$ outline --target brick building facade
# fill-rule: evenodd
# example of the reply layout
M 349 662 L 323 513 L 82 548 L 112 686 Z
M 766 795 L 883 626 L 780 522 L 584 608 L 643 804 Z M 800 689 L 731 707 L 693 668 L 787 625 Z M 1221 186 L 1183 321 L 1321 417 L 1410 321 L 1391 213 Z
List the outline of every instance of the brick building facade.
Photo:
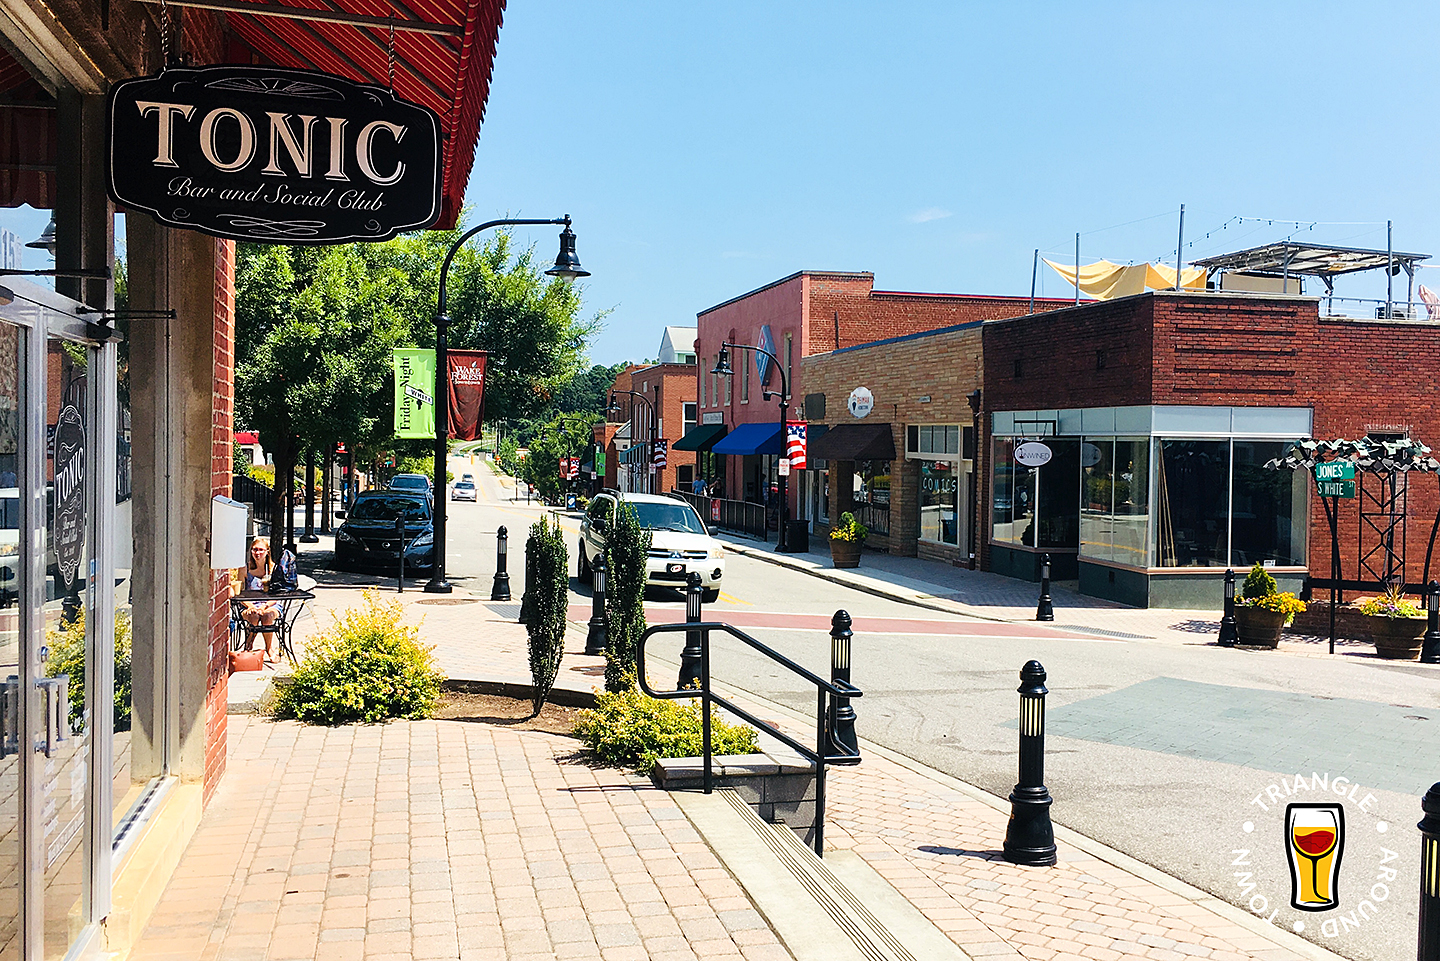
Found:
M 618 409 L 607 415 L 612 424 L 629 424 L 630 445 L 627 450 L 615 452 L 616 470 L 610 468 L 610 452 L 607 448 L 607 485 L 624 491 L 665 493 L 683 484 L 687 491 L 694 476 L 696 460 L 695 453 L 673 449 L 674 442 L 697 422 L 696 388 L 698 384 L 695 364 L 675 364 L 631 365 L 618 375 L 611 389 Z M 652 437 L 667 442 L 666 467 L 652 473 Z M 623 391 L 632 391 L 644 397 L 649 404 Z M 609 441 L 614 448 L 614 434 L 611 430 Z M 652 411 L 658 421 L 652 425 Z

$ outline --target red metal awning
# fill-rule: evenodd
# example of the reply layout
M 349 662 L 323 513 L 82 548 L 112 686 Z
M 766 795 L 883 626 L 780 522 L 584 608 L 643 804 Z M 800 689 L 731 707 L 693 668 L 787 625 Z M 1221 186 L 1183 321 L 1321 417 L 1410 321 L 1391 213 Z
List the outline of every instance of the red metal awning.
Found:
M 455 227 L 462 205 L 487 100 L 505 0 L 265 0 L 256 7 L 361 15 L 366 17 L 395 18 L 397 28 L 392 33 L 387 27 L 277 17 L 240 12 L 238 3 L 226 4 L 225 21 L 230 33 L 241 43 L 230 43 L 229 62 L 258 62 L 331 73 L 362 83 L 392 86 L 397 97 L 430 107 L 441 117 L 444 142 L 443 203 L 436 229 Z M 431 27 L 451 28 L 450 32 L 421 32 Z

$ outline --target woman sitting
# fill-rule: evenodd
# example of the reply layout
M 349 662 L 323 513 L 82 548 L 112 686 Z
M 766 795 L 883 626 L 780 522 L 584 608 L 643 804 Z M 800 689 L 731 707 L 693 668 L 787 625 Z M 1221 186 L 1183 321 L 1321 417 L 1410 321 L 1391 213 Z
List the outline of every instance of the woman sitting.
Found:
M 275 663 L 274 650 L 276 632 L 275 627 L 279 613 L 279 605 L 275 601 L 246 601 L 241 606 L 241 616 L 250 627 L 249 633 L 253 639 L 255 633 L 263 633 L 265 640 L 265 660 L 269 663 Z M 266 591 L 273 568 L 268 544 L 263 538 L 257 537 L 252 540 L 247 561 L 247 565 L 241 586 L 242 591 Z

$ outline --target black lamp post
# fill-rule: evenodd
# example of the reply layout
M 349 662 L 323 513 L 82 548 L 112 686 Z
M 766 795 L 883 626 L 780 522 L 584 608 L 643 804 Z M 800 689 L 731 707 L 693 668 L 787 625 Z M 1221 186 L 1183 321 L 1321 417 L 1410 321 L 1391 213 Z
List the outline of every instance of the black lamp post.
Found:
M 628 390 L 612 390 L 610 396 L 607 412 L 620 412 L 620 407 L 614 396 L 618 394 L 626 394 L 638 399 L 650 410 L 650 451 L 649 464 L 653 464 L 658 436 L 658 423 L 655 406 L 643 392 Z M 654 474 L 650 474 L 651 480 L 647 485 L 650 493 L 654 494 Z M 633 425 L 633 413 L 631 420 Z
M 434 474 L 437 486 L 443 491 L 447 453 L 448 425 L 448 338 L 447 287 L 448 273 L 454 257 L 463 244 L 480 231 L 500 226 L 523 225 L 564 225 L 560 238 L 560 249 L 554 264 L 545 274 L 569 281 L 589 275 L 581 266 L 575 251 L 575 235 L 571 229 L 571 218 L 567 213 L 563 218 L 551 220 L 523 219 L 502 219 L 485 222 L 465 232 L 452 246 L 443 260 L 439 278 L 436 321 L 436 353 Z M 446 497 L 440 496 L 434 518 L 433 531 L 435 557 L 432 576 L 423 589 L 429 593 L 451 593 L 452 587 L 446 578 Z
M 712 373 L 721 376 L 733 376 L 734 372 L 729 359 L 729 349 L 753 351 L 771 359 L 781 376 L 781 389 L 778 395 L 781 432 L 781 457 L 785 456 L 787 441 L 788 408 L 791 397 L 785 367 L 774 353 L 759 347 L 723 342 Z M 788 496 L 788 476 L 782 472 L 779 477 L 780 515 L 777 552 L 789 553 L 787 530 L 789 517 Z M 774 392 L 762 389 L 764 399 L 769 400 Z

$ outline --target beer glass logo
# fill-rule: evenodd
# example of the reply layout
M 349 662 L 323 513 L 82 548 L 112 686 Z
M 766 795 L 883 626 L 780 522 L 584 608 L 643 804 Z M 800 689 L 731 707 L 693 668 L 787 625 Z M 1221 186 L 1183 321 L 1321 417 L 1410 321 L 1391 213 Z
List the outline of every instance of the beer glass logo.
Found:
M 1286 847 L 1291 876 L 1291 906 L 1306 911 L 1326 911 L 1338 906 L 1338 879 L 1344 844 L 1344 812 L 1341 804 L 1325 804 L 1291 803 L 1286 808 Z

